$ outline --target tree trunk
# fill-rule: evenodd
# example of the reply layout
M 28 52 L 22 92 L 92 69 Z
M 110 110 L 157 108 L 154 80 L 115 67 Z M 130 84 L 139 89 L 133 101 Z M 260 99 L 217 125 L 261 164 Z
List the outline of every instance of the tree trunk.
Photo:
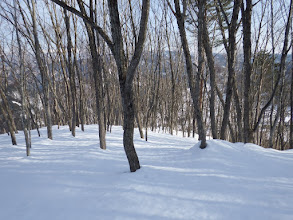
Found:
M 199 78 L 197 73 L 197 78 L 195 82 L 194 76 L 191 58 L 185 29 L 184 20 L 184 16 L 181 12 L 179 1 L 180 0 L 174 0 L 176 13 L 176 17 L 179 30 L 184 53 L 185 55 L 186 66 L 188 78 L 189 85 L 193 102 L 194 110 L 195 115 L 197 120 L 198 132 L 199 136 L 199 140 L 201 140 L 200 147 L 203 150 L 206 146 L 206 134 L 205 127 L 203 123 L 202 112 L 199 105 Z
M 100 148 L 102 149 L 106 149 L 106 138 L 105 140 L 106 133 L 105 129 L 104 110 L 104 106 L 102 90 L 102 86 L 103 81 L 102 76 L 102 63 L 101 59 L 102 59 L 100 54 L 98 54 L 95 40 L 94 39 L 94 33 L 92 29 L 88 35 L 92 37 L 90 37 L 90 44 L 92 59 L 93 70 L 95 85 L 96 105 L 98 118 L 99 130 Z
M 75 50 L 74 57 L 74 64 L 76 71 L 79 83 L 79 107 L 80 117 L 79 115 L 81 126 L 81 130 L 84 131 L 85 118 L 85 111 L 84 88 L 84 83 L 82 78 L 82 74 L 79 68 L 76 55 L 76 51 Z
M 120 81 L 120 87 L 122 102 L 124 117 L 123 127 L 124 131 L 123 136 L 123 141 L 124 147 L 128 161 L 130 166 L 130 170 L 131 172 L 135 172 L 136 170 L 140 169 L 140 165 L 136 151 L 134 147 L 133 139 L 134 133 L 134 122 L 135 118 L 134 99 L 134 94 L 132 86 L 126 86 L 125 83 L 126 82 Z
M 171 77 L 171 108 L 168 110 L 170 111 L 169 116 L 169 122 L 170 134 L 173 135 L 173 131 L 175 126 L 174 127 L 174 122 L 175 104 L 175 88 L 176 90 L 175 75 L 173 65 L 173 60 L 171 48 L 169 36 L 170 35 L 168 32 L 168 24 L 166 19 L 165 17 L 166 23 L 166 37 L 168 49 L 169 58 L 169 62 Z
M 94 28 L 85 21 L 84 20 L 88 34 L 90 50 L 92 59 L 93 73 L 95 85 L 96 104 L 98 119 L 99 128 L 99 132 L 100 148 L 102 149 L 106 149 L 106 141 L 105 137 L 106 135 L 106 131 L 104 113 L 103 91 L 102 90 L 103 83 L 102 70 L 102 60 L 101 56 L 98 51 L 98 49 L 100 45 L 99 41 L 99 37 L 96 37 L 94 30 Z M 83 14 L 86 15 L 86 12 L 82 1 L 78 0 L 79 7 Z M 94 11 L 92 2 L 91 1 L 90 8 L 90 15 L 89 19 L 91 19 L 94 23 L 93 12 Z
M 76 126 L 76 98 L 75 71 L 73 66 L 72 57 L 72 43 L 70 29 L 70 21 L 66 10 L 64 10 L 64 16 L 66 28 L 67 40 L 67 55 L 68 53 L 67 64 L 68 70 L 70 83 L 71 97 L 71 105 L 72 110 L 71 121 L 71 130 L 72 136 L 76 137 L 75 136 Z
M 217 9 L 218 19 L 223 39 L 225 48 L 227 54 L 228 70 L 228 78 L 226 88 L 226 97 L 225 101 L 223 117 L 220 134 L 220 138 L 224 140 L 226 139 L 227 133 L 227 128 L 229 121 L 231 104 L 233 92 L 233 82 L 235 75 L 235 62 L 236 40 L 236 35 L 238 28 L 237 29 L 238 23 L 238 18 L 241 4 L 241 0 L 235 0 L 234 2 L 232 15 L 230 23 L 227 19 L 227 15 L 222 6 L 222 4 L 220 0 L 218 0 L 218 4 Z M 225 18 L 226 24 L 228 27 L 228 41 L 227 38 L 226 40 L 224 27 L 222 22 L 222 18 L 220 14 L 220 10 Z
M 240 101 L 237 87 L 235 77 L 233 77 L 233 95 L 235 104 L 236 116 L 236 120 L 238 133 L 236 141 L 241 142 L 242 142 L 243 136 L 242 118 L 242 113 Z
M 95 88 L 96 98 L 96 102 L 98 117 L 99 128 L 100 148 L 102 149 L 106 149 L 106 132 L 104 108 L 104 101 L 102 87 L 103 87 L 102 68 L 102 59 L 100 54 L 97 54 L 98 56 L 96 60 L 93 59 L 93 62 L 95 62 L 95 64 L 93 64 L 95 69 L 94 72 Z
M 25 86 L 26 80 L 24 68 L 24 61 L 23 57 L 22 48 L 19 35 L 18 23 L 16 15 L 16 3 L 14 0 L 14 19 L 16 32 L 16 36 L 18 45 L 18 53 L 20 64 L 19 71 L 20 69 L 20 74 L 21 94 L 21 100 L 22 116 L 22 120 L 23 130 L 25 138 L 26 148 L 26 155 L 30 157 L 31 140 L 30 133 L 30 129 L 29 122 L 27 114 L 27 107 L 26 90 Z
M 49 88 L 49 82 L 48 71 L 45 62 L 43 53 L 39 42 L 37 26 L 36 25 L 36 15 L 35 2 L 36 1 L 32 0 L 32 7 L 30 10 L 31 16 L 32 18 L 33 28 L 34 44 L 35 54 L 37 61 L 38 66 L 41 74 L 43 90 L 44 100 L 44 107 L 46 116 L 47 136 L 49 139 L 53 139 L 52 130 L 52 123 L 50 106 L 49 101 L 50 97 Z
M 290 149 L 293 149 L 293 65 L 291 65 L 291 82 L 290 99 L 290 107 L 291 109 L 290 108 L 291 113 L 290 120 Z M 291 55 L 291 59 L 292 59 L 291 63 L 293 64 L 293 29 L 291 26 L 291 51 L 292 49 Z M 293 19 L 293 18 L 291 18 L 291 24 Z
M 5 88 L 4 86 L 0 84 L 0 94 L 2 99 L 2 103 L 4 110 L 5 111 L 7 115 L 6 116 L 7 119 L 5 120 L 9 120 L 10 126 L 12 127 L 13 133 L 18 133 L 15 123 L 13 115 L 11 109 L 10 109 L 8 101 L 4 92 L 5 92 Z M 6 74 L 5 63 L 4 64 L 5 59 L 3 54 L 1 57 L 2 63 L 2 72 L 5 74 Z M 5 80 L 7 80 L 7 76 L 5 75 Z
M 144 135 L 143 133 L 141 121 L 139 112 L 140 108 L 139 101 L 140 96 L 139 87 L 140 78 L 139 77 L 139 73 L 137 73 L 137 85 L 136 98 L 135 113 L 135 117 L 139 131 L 141 139 L 144 139 Z
M 242 16 L 243 36 L 243 40 L 244 62 L 244 104 L 243 102 L 244 106 L 243 105 L 244 111 L 243 115 L 244 131 L 244 141 L 245 143 L 252 142 L 253 140 L 250 117 L 251 115 L 251 102 L 250 98 L 251 94 L 250 90 L 250 84 L 252 71 L 251 58 L 251 23 L 252 5 L 252 1 L 250 0 L 246 0 L 246 10 L 244 7 L 244 3 L 243 1 L 241 6 Z
M 213 54 L 211 45 L 207 26 L 205 13 L 206 9 L 206 0 L 202 0 L 202 4 L 198 4 L 199 12 L 198 19 L 202 19 L 203 42 L 203 44 L 205 51 L 206 56 L 210 75 L 210 87 L 211 92 L 210 99 L 210 113 L 211 125 L 212 135 L 214 139 L 218 139 L 218 135 L 215 117 L 215 82 L 215 67 Z
M 124 120 L 123 128 L 124 126 L 123 142 L 125 151 L 130 167 L 130 171 L 134 172 L 138 169 L 140 169 L 140 165 L 134 146 L 133 140 L 135 111 L 134 106 L 134 102 L 133 81 L 134 77 L 142 52 L 144 41 L 145 41 L 147 24 L 149 12 L 150 2 L 149 0 L 143 0 L 140 27 L 138 38 L 133 56 L 128 67 L 127 66 L 127 62 L 123 46 L 120 21 L 117 1 L 108 1 L 108 5 L 110 14 L 111 30 L 113 42 L 114 42 L 112 50 L 116 63 L 118 71 L 120 87 L 122 101 Z
M 4 106 L 3 100 L 2 103 L 0 105 L 0 110 L 2 113 L 7 124 L 9 132 L 11 137 L 12 145 L 17 145 L 15 134 L 15 131 L 14 130 L 11 122 L 6 111 L 7 110 L 7 106 Z M 2 94 L 2 89 L 0 88 L 1 96 Z

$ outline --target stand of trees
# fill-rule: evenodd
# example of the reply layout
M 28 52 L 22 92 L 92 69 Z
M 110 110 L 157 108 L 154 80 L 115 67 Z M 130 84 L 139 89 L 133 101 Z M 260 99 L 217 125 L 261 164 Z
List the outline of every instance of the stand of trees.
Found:
M 292 20 L 292 0 L 280 1 L 264 0 L 260 1 L 244 0 L 159 0 L 155 1 L 145 0 L 102 1 L 84 0 L 2 0 L 0 7 L 0 133 L 7 133 L 11 136 L 12 144 L 17 145 L 15 133 L 19 130 L 24 130 L 28 157 L 32 145 L 29 130 L 47 126 L 47 138 L 53 139 L 52 125 L 68 125 L 73 137 L 77 128 L 84 130 L 84 124 L 99 124 L 99 147 L 106 150 L 106 133 L 111 131 L 112 125 L 122 125 L 124 130 L 123 144 L 132 173 L 140 167 L 133 140 L 134 127 L 138 127 L 142 138 L 148 139 L 148 130 L 159 130 L 173 134 L 179 131 L 185 136 L 194 136 L 198 134 L 201 149 L 207 147 L 206 136 L 232 141 L 250 142 L 281 150 L 293 148 L 293 70 L 291 50 L 293 41 Z

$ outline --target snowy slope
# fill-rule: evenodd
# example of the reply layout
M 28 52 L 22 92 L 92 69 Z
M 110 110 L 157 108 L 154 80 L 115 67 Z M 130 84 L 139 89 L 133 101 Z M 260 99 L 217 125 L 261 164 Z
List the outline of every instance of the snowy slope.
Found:
M 210 140 L 205 150 L 199 149 L 194 139 L 177 137 L 166 134 L 149 133 L 149 142 L 140 139 L 137 130 L 135 136 L 135 144 L 142 168 L 135 173 L 130 173 L 122 144 L 122 127 L 114 127 L 112 133 L 107 133 L 107 151 L 98 148 L 98 127 L 94 125 L 86 126 L 86 132 L 77 131 L 76 138 L 72 137 L 67 127 L 62 127 L 58 130 L 54 127 L 54 140 L 45 139 L 46 131 L 42 130 L 42 138 L 37 137 L 36 131 L 32 131 L 33 141 L 32 156 L 26 157 L 22 131 L 17 136 L 19 146 L 12 146 L 8 135 L 0 135 L 0 220 L 53 220 L 130 219 L 242 219 L 293 219 L 293 151 L 281 152 L 269 149 L 264 149 L 256 145 L 239 143 L 235 144 L 217 140 Z

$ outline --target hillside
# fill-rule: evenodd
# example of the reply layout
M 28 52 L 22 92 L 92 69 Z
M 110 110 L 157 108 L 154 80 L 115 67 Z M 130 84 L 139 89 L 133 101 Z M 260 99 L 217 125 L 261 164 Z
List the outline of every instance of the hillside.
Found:
M 293 219 L 293 150 L 282 152 L 270 149 L 265 149 L 256 145 L 239 143 L 233 144 L 225 141 L 213 140 L 208 141 L 208 147 L 203 150 L 199 149 L 194 138 L 183 138 L 167 134 L 149 133 L 149 142 L 140 139 L 137 130 L 135 134 L 135 144 L 142 168 L 134 173 L 130 174 L 122 143 L 122 127 L 113 127 L 112 133 L 107 133 L 107 150 L 101 150 L 98 146 L 98 125 L 87 125 L 84 133 L 78 130 L 76 137 L 72 137 L 67 127 L 62 127 L 58 130 L 55 126 L 53 132 L 54 140 L 47 140 L 45 128 L 41 130 L 42 138 L 37 137 L 36 131 L 32 131 L 32 149 L 30 158 L 25 156 L 25 148 L 22 131 L 17 134 L 19 146 L 12 146 L 8 135 L 0 135 L 0 173 L 1 177 L 0 186 L 0 219 L 19 220 L 40 220 L 117 219 L 223 219 L 227 220 L 244 219 Z

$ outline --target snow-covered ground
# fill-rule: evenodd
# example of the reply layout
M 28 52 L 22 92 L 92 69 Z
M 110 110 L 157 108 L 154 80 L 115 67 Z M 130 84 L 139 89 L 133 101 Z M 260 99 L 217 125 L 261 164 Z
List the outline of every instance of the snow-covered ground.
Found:
M 282 152 L 270 149 L 264 149 L 256 145 L 239 143 L 233 144 L 224 141 L 214 140 L 208 141 L 208 147 L 203 150 L 199 149 L 195 139 L 178 137 L 169 135 L 149 132 L 149 142 L 140 139 L 137 131 L 135 131 L 135 144 L 142 168 L 134 173 L 130 173 L 128 165 L 122 144 L 122 127 L 114 127 L 111 133 L 107 133 L 107 150 L 101 150 L 98 146 L 98 127 L 95 125 L 85 126 L 86 132 L 77 131 L 76 138 L 72 137 L 67 127 L 53 128 L 54 141 L 46 139 L 46 129 L 41 129 L 42 137 L 37 137 L 36 131 L 32 131 L 32 148 L 30 157 L 25 156 L 24 138 L 21 131 L 17 136 L 18 146 L 12 146 L 8 135 L 0 135 L 0 220 L 48 220 L 139 219 L 220 219 L 230 220 L 243 219 L 260 219 L 293 220 L 293 150 Z

